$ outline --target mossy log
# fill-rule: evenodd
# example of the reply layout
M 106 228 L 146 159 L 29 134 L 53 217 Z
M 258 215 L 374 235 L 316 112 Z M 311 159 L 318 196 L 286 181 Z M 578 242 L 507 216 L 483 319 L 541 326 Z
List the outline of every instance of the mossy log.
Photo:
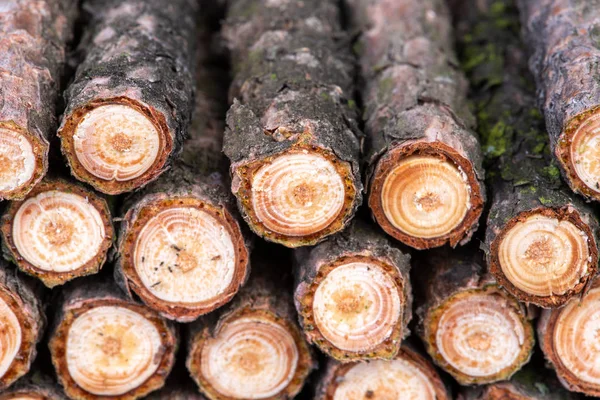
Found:
M 50 139 L 55 133 L 57 125 L 56 115 L 61 81 L 66 60 L 67 43 L 71 40 L 74 22 L 77 16 L 77 0 L 14 0 L 4 1 L 0 8 L 0 54 L 2 54 L 0 81 L 0 199 L 22 199 L 45 175 L 48 169 L 48 160 Z
M 341 30 L 339 3 L 335 0 L 283 1 L 238 0 L 232 2 L 223 29 L 231 50 L 234 79 L 230 92 L 234 102 L 227 115 L 227 127 L 224 138 L 224 151 L 231 161 L 232 187 L 243 216 L 254 232 L 265 239 L 291 247 L 313 245 L 345 227 L 362 201 L 359 161 L 360 148 L 356 106 L 353 100 L 353 63 L 349 47 L 349 36 Z
M 472 95 L 485 151 L 492 197 L 484 246 L 490 271 L 499 283 L 520 300 L 544 307 L 555 307 L 582 293 L 597 271 L 598 255 L 598 221 L 592 209 L 573 193 L 560 178 L 560 173 L 551 153 L 544 122 L 536 107 L 535 91 L 531 84 L 533 80 L 528 72 L 526 55 L 520 40 L 516 5 L 512 2 L 482 1 L 463 1 L 462 11 L 458 15 L 458 41 L 462 49 L 461 56 L 463 65 L 472 81 Z
M 300 317 L 300 322 L 308 341 L 317 345 L 323 352 L 342 362 L 379 358 L 390 359 L 396 356 L 403 338 L 408 335 L 407 326 L 412 316 L 412 296 L 409 276 L 410 258 L 374 227 L 357 219 L 346 230 L 333 236 L 329 240 L 310 249 L 296 249 L 296 273 L 295 304 Z
M 170 166 L 172 161 L 179 155 L 189 122 L 193 104 L 193 76 L 197 2 L 193 0 L 175 0 L 167 2 L 160 0 L 85 0 L 82 5 L 89 18 L 80 47 L 83 57 L 73 81 L 66 91 L 67 104 L 58 133 L 61 139 L 61 148 L 74 176 L 106 194 L 118 194 L 136 189 L 155 179 Z
M 481 150 L 473 128 L 474 119 L 467 106 L 466 95 L 467 83 L 457 63 L 453 47 L 451 18 L 443 0 L 348 0 L 354 26 L 363 31 L 355 47 L 359 56 L 363 83 L 361 90 L 365 108 L 364 116 L 368 147 L 366 155 L 368 203 L 375 220 L 390 235 L 408 245 L 418 249 L 437 247 L 447 243 L 454 246 L 468 242 L 477 227 L 485 199 Z

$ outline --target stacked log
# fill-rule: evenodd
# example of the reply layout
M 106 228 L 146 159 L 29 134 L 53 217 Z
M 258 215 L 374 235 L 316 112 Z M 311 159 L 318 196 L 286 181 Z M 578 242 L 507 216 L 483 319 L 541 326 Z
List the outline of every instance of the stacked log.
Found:
M 63 400 L 65 397 L 62 391 L 53 381 L 51 378 L 40 373 L 34 372 L 20 379 L 17 384 L 10 387 L 10 389 L 3 391 L 0 395 L 0 400 Z
M 197 2 L 192 0 L 178 0 L 165 3 L 160 0 L 84 0 L 83 7 L 91 17 L 80 46 L 85 55 L 77 70 L 74 80 L 65 93 L 68 101 L 58 133 L 61 139 L 61 148 L 75 177 L 93 186 L 96 190 L 110 194 L 118 194 L 138 188 L 155 179 L 170 166 L 175 157 L 179 155 L 189 121 L 192 108 L 194 45 Z
M 240 0 L 231 3 L 223 29 L 232 53 L 232 69 L 235 75 L 230 94 L 235 100 L 227 114 L 227 127 L 224 138 L 224 151 L 231 161 L 232 191 L 237 197 L 241 213 L 254 232 L 265 239 L 290 247 L 313 245 L 345 227 L 354 214 L 362 199 L 359 165 L 359 146 L 356 105 L 353 99 L 353 66 L 350 51 L 336 39 L 343 36 L 338 0 L 275 1 Z
M 363 80 L 362 94 L 365 104 L 365 125 L 369 146 L 366 156 L 369 207 L 377 223 L 390 235 L 408 245 L 418 249 L 437 247 L 447 243 L 454 246 L 468 242 L 477 228 L 485 197 L 481 150 L 473 128 L 473 117 L 468 110 L 466 99 L 467 80 L 456 66 L 449 12 L 442 0 L 413 1 L 349 0 L 355 25 L 364 30 L 357 46 Z
M 66 60 L 67 43 L 71 40 L 74 22 L 77 16 L 76 0 L 17 0 L 3 3 L 0 9 L 0 52 L 2 56 L 0 69 L 0 199 L 22 199 L 45 175 L 48 169 L 48 159 L 50 140 L 54 135 L 57 123 L 56 116 L 61 79 Z

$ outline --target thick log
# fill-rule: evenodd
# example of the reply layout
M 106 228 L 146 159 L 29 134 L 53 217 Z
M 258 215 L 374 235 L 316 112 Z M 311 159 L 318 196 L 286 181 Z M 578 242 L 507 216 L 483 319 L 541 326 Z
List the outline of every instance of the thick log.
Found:
M 291 247 L 313 245 L 345 227 L 362 201 L 359 165 L 359 145 L 356 106 L 351 99 L 353 91 L 353 64 L 348 47 L 337 38 L 345 38 L 340 26 L 341 19 L 337 0 L 280 1 L 238 0 L 231 4 L 223 31 L 232 52 L 232 66 L 235 76 L 230 93 L 235 98 L 227 116 L 227 127 L 224 138 L 224 151 L 231 161 L 232 187 L 243 216 L 254 232 L 265 239 Z
M 59 386 L 48 377 L 38 372 L 33 372 L 20 379 L 17 383 L 1 393 L 0 394 L 0 400 L 64 400 L 66 398 Z
M 63 297 L 60 301 L 49 344 L 53 364 L 60 383 L 69 398 L 79 400 L 98 399 L 131 400 L 140 398 L 162 387 L 173 365 L 178 342 L 175 326 L 162 318 L 153 310 L 131 301 L 115 286 L 114 282 L 94 279 L 81 282 L 75 282 L 62 292 Z
M 599 75 L 600 49 L 598 45 L 600 17 L 600 3 L 595 0 L 518 0 L 524 35 L 531 51 L 531 58 L 529 64 L 537 85 L 540 104 L 543 110 L 547 126 L 552 151 L 566 180 L 574 191 L 592 200 L 600 200 L 599 140 L 598 119 L 600 108 L 600 84 Z
M 76 0 L 14 0 L 3 3 L 0 7 L 0 51 L 2 57 L 0 67 L 0 199 L 21 199 L 44 177 L 48 168 L 49 141 L 56 129 L 56 105 L 59 95 L 61 77 L 66 59 L 66 47 L 72 36 L 73 23 L 77 15 Z
M 316 344 L 326 354 L 342 362 L 379 358 L 388 359 L 394 358 L 399 350 L 402 339 L 408 334 L 407 325 L 412 316 L 412 297 L 409 277 L 410 257 L 370 225 L 357 220 L 349 228 L 314 248 L 296 250 L 296 272 L 295 305 L 300 317 L 300 322 L 308 342 Z
M 102 268 L 114 239 L 114 232 L 111 215 L 106 200 L 82 185 L 61 179 L 46 179 L 38 185 L 21 201 L 12 201 L 1 219 L 2 245 L 5 258 L 15 263 L 20 270 L 39 279 L 48 287 L 61 285 L 74 278 L 97 273 Z
M 525 53 L 520 41 L 517 11 L 513 2 L 499 3 L 491 0 L 479 1 L 463 1 L 463 11 L 458 14 L 458 40 L 462 48 L 462 62 L 473 83 L 473 99 L 487 161 L 492 197 L 484 246 L 491 272 L 499 283 L 520 300 L 544 307 L 557 307 L 581 293 L 597 271 L 598 253 L 598 221 L 592 209 L 579 198 L 561 181 L 559 172 L 551 153 L 544 122 L 536 108 L 535 93 L 530 83 L 532 79 L 528 71 Z
M 468 242 L 477 227 L 485 199 L 481 149 L 472 128 L 474 120 L 467 107 L 466 96 L 467 83 L 457 64 L 453 48 L 450 15 L 442 0 L 349 0 L 354 25 L 363 31 L 355 47 L 360 59 L 362 78 L 365 82 L 361 89 L 365 105 L 365 129 L 368 140 L 368 149 L 366 154 L 368 203 L 375 220 L 390 235 L 406 244 L 418 249 L 432 248 L 448 243 L 452 246 Z
M 460 252 L 451 253 L 447 250 L 432 253 L 417 262 L 415 267 L 423 272 L 419 283 L 423 300 L 417 309 L 419 320 L 418 332 L 434 362 L 449 373 L 462 385 L 489 383 L 508 379 L 529 361 L 535 341 L 532 323 L 527 316 L 525 307 L 502 289 L 485 270 L 482 254 L 475 249 L 466 248 Z
M 212 400 L 245 399 L 251 394 L 253 398 L 270 399 L 282 399 L 293 398 L 301 389 L 308 375 L 315 366 L 311 350 L 297 323 L 297 317 L 290 292 L 280 279 L 276 278 L 275 265 L 261 264 L 253 266 L 253 274 L 248 283 L 227 306 L 201 318 L 189 325 L 187 367 L 192 377 L 206 397 Z
M 581 397 L 569 392 L 563 388 L 553 374 L 541 367 L 533 367 L 529 365 L 516 373 L 509 381 L 495 383 L 491 385 L 463 387 L 456 400 L 575 400 Z
M 4 261 L 0 261 L 0 319 L 2 327 L 0 331 L 0 390 L 4 390 L 29 371 L 32 363 L 37 354 L 36 345 L 41 340 L 46 323 L 46 319 L 42 306 L 40 288 L 29 278 L 19 275 L 16 270 L 9 267 Z
M 448 400 L 452 398 L 450 393 L 431 362 L 410 346 L 404 343 L 396 356 L 390 360 L 374 360 L 364 364 L 358 362 L 343 364 L 333 359 L 329 359 L 320 379 L 315 399 L 320 400 L 344 400 L 388 398 L 393 399 L 402 399 L 417 398 L 425 400 Z
M 598 308 L 600 304 L 600 280 L 595 280 L 587 294 L 581 298 L 572 298 L 564 307 L 551 310 L 543 310 L 537 326 L 537 331 L 541 348 L 546 358 L 554 368 L 559 379 L 565 388 L 571 391 L 584 393 L 589 396 L 600 396 L 600 382 L 599 373 L 595 366 L 600 357 L 600 352 L 597 345 L 597 335 L 599 327 Z
M 222 91 L 222 71 L 207 50 L 211 36 L 206 31 L 200 38 L 202 48 L 198 57 L 196 102 L 189 138 L 185 141 L 183 154 L 166 173 L 127 200 L 123 207 L 123 222 L 120 229 L 116 271 L 127 292 L 134 291 L 145 304 L 161 313 L 164 317 L 182 322 L 188 322 L 221 306 L 232 299 L 249 274 L 249 256 L 251 239 L 245 227 L 239 225 L 241 220 L 229 184 L 221 150 L 226 98 Z
M 83 6 L 90 16 L 80 48 L 85 55 L 66 94 L 68 102 L 59 131 L 62 149 L 74 176 L 104 193 L 118 194 L 138 188 L 155 179 L 168 168 L 181 149 L 192 109 L 194 46 L 197 2 L 192 0 L 175 0 L 166 3 L 160 0 L 85 0 Z

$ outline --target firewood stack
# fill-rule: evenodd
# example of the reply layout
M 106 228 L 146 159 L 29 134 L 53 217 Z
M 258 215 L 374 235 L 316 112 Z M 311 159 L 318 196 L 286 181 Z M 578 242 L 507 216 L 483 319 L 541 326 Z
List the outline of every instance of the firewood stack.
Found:
M 600 1 L 589 0 L 5 0 L 0 3 L 0 236 L 4 259 L 0 260 L 0 400 L 17 399 L 272 399 L 567 400 L 600 395 L 600 285 L 598 270 L 600 227 L 595 201 L 600 199 Z

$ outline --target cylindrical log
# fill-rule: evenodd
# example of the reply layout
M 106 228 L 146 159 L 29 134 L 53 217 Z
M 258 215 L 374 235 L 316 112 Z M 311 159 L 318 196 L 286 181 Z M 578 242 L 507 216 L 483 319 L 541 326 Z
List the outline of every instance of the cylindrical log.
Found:
M 323 352 L 340 361 L 346 362 L 364 359 L 393 358 L 399 350 L 402 340 L 408 333 L 407 325 L 412 315 L 412 296 L 409 278 L 410 258 L 381 233 L 362 221 L 355 221 L 349 228 L 314 248 L 296 250 L 296 278 L 295 303 L 305 335 L 309 343 L 315 343 Z
M 80 400 L 98 399 L 131 400 L 142 397 L 153 391 L 162 387 L 173 365 L 178 342 L 175 326 L 162 318 L 154 311 L 144 306 L 128 300 L 112 281 L 99 281 L 95 279 L 84 282 L 73 282 L 69 288 L 64 291 L 54 323 L 54 327 L 49 343 L 52 362 L 59 380 L 69 398 Z
M 476 386 L 464 387 L 456 400 L 575 400 L 581 397 L 564 389 L 556 379 L 552 373 L 541 366 L 533 367 L 528 365 L 513 376 L 509 381 L 505 381 L 483 386 Z
M 600 396 L 600 373 L 596 366 L 600 358 L 600 349 L 598 345 L 598 333 L 600 329 L 600 280 L 595 280 L 587 294 L 581 298 L 572 298 L 564 307 L 556 309 L 543 311 L 539 320 L 537 330 L 541 348 L 547 360 L 551 363 L 564 387 L 571 391 L 580 392 L 590 396 Z
M 365 129 L 368 141 L 368 149 L 366 153 L 368 201 L 374 219 L 390 235 L 406 244 L 418 249 L 432 248 L 448 243 L 452 246 L 469 241 L 478 224 L 485 198 L 481 149 L 472 128 L 474 120 L 467 107 L 466 96 L 467 83 L 461 71 L 457 69 L 452 39 L 452 31 L 449 13 L 443 0 L 349 0 L 353 24 L 363 31 L 355 48 L 359 55 L 361 67 L 361 76 L 365 83 L 361 89 L 365 105 Z
M 590 199 L 600 200 L 600 164 L 598 118 L 600 114 L 600 83 L 599 76 L 600 54 L 599 39 L 600 9 L 596 1 L 574 0 L 518 0 L 525 39 L 531 50 L 531 58 L 529 64 L 537 85 L 540 103 L 545 117 L 552 151 L 567 182 L 574 191 Z
M 21 276 L 13 269 L 8 266 L 4 261 L 0 261 L 0 319 L 1 323 L 0 336 L 0 390 L 6 389 L 18 379 L 28 372 L 32 363 L 36 356 L 36 345 L 41 338 L 46 324 L 46 319 L 43 311 L 39 288 L 29 278 Z
M 254 232 L 265 239 L 291 247 L 313 245 L 345 227 L 362 201 L 359 165 L 359 146 L 356 105 L 351 98 L 353 91 L 353 64 L 349 49 L 336 39 L 345 36 L 341 29 L 339 5 L 336 0 L 275 1 L 239 0 L 231 4 L 223 30 L 232 51 L 232 66 L 235 76 L 230 93 L 235 99 L 227 115 L 227 127 L 224 138 L 224 151 L 231 161 L 232 187 L 243 216 Z
M 448 390 L 431 362 L 408 345 L 404 344 L 397 355 L 392 360 L 374 360 L 364 364 L 358 362 L 343 364 L 330 358 L 318 384 L 316 400 L 391 399 L 448 400 L 452 398 Z
M 0 53 L 2 57 L 0 64 L 0 146 L 0 199 L 21 199 L 43 178 L 48 168 L 49 141 L 56 128 L 56 103 L 59 96 L 60 82 L 65 62 L 67 42 L 71 40 L 73 24 L 77 14 L 77 2 L 73 0 L 15 0 L 3 2 L 0 8 Z
M 82 185 L 60 179 L 46 179 L 38 185 L 21 201 L 11 202 L 1 220 L 2 243 L 5 257 L 15 263 L 20 270 L 39 279 L 48 287 L 61 285 L 74 278 L 97 273 L 103 266 L 114 239 L 114 232 L 111 215 L 106 200 Z
M 253 266 L 253 274 L 247 285 L 243 287 L 233 301 L 225 307 L 201 318 L 189 325 L 187 367 L 192 377 L 204 394 L 211 400 L 247 399 L 249 397 L 257 399 L 283 399 L 292 398 L 301 390 L 307 376 L 315 366 L 310 348 L 297 324 L 297 317 L 290 292 L 274 275 L 276 265 L 260 264 Z
M 192 0 L 177 0 L 165 2 L 161 0 L 85 0 L 83 6 L 90 16 L 80 48 L 85 55 L 73 81 L 66 92 L 68 103 L 59 129 L 62 151 L 67 159 L 74 176 L 104 193 L 117 194 L 133 190 L 150 182 L 167 169 L 180 151 L 190 118 L 192 106 L 194 47 L 197 2 Z
M 221 152 L 226 96 L 219 93 L 223 88 L 219 84 L 222 73 L 205 49 L 200 49 L 198 58 L 196 104 L 189 139 L 185 142 L 182 156 L 169 171 L 125 202 L 123 209 L 124 215 L 119 237 L 119 255 L 116 272 L 128 291 L 134 291 L 144 303 L 168 318 L 183 322 L 188 322 L 229 302 L 247 278 L 249 271 L 250 236 L 244 226 L 240 227 L 240 217 L 228 182 Z M 207 32 L 201 37 L 203 45 L 211 39 Z
M 598 255 L 598 221 L 592 209 L 579 198 L 561 181 L 559 170 L 553 162 L 543 120 L 536 108 L 535 94 L 530 84 L 532 80 L 527 69 L 527 60 L 520 41 L 517 11 L 513 2 L 505 2 L 502 7 L 492 0 L 470 0 L 463 3 L 462 11 L 458 14 L 458 41 L 463 46 L 462 61 L 473 83 L 473 99 L 487 161 L 492 196 L 484 247 L 486 252 L 490 271 L 499 283 L 520 300 L 544 307 L 562 306 L 570 297 L 580 294 L 597 271 Z M 511 21 L 508 26 L 497 21 Z
M 0 393 L 0 400 L 64 400 L 66 398 L 59 386 L 48 377 L 38 372 L 33 372 L 22 378 L 14 385 L 11 388 Z
M 481 254 L 474 249 L 464 249 L 464 252 L 450 254 L 448 251 L 435 252 L 417 262 L 415 267 L 423 271 L 421 285 L 422 301 L 417 310 L 419 318 L 419 333 L 435 363 L 449 373 L 462 385 L 489 383 L 508 379 L 525 364 L 529 361 L 535 341 L 533 327 L 526 313 L 525 307 L 502 289 L 485 270 Z

